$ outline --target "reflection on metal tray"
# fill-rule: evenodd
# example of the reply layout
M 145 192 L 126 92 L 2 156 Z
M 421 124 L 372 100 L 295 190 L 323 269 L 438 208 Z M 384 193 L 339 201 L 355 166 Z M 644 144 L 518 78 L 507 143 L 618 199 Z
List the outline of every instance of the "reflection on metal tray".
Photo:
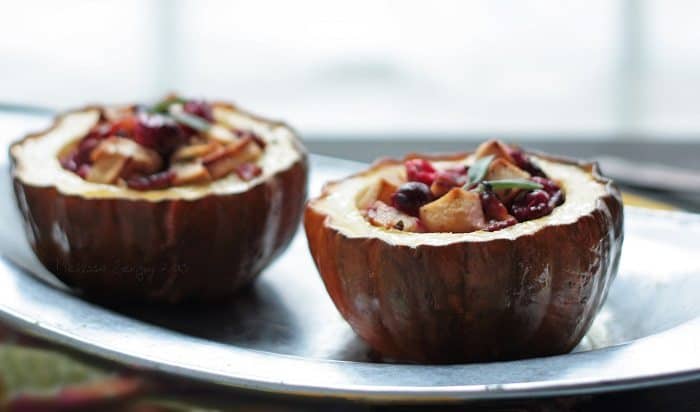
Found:
M 224 385 L 307 396 L 336 396 L 377 400 L 432 400 L 549 395 L 642 386 L 700 377 L 700 320 L 696 319 L 700 312 L 700 261 L 695 257 L 700 239 L 700 216 L 675 212 L 655 212 L 632 208 L 626 209 L 626 237 L 620 271 L 606 303 L 590 331 L 573 354 L 502 363 L 441 366 L 401 365 L 370 362 L 367 347 L 355 336 L 330 302 L 308 252 L 301 230 L 288 251 L 268 269 L 254 286 L 227 307 L 133 307 L 109 309 L 84 301 L 57 286 L 28 250 L 12 199 L 7 167 L 3 167 L 2 186 L 4 203 L 0 209 L 0 216 L 7 226 L 0 236 L 0 317 L 29 332 L 113 360 Z M 322 181 L 337 178 L 361 168 L 361 164 L 312 155 L 312 194 L 318 193 Z

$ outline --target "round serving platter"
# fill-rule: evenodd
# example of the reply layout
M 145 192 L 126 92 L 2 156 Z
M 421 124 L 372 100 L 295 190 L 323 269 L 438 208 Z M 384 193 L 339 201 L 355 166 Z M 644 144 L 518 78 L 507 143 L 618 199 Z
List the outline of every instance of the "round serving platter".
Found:
M 35 259 L 27 244 L 12 195 L 7 163 L 0 174 L 2 197 L 0 216 L 5 227 L 0 238 L 0 318 L 21 330 L 87 353 L 139 368 L 151 369 L 226 386 L 292 395 L 351 398 L 374 401 L 435 401 L 543 396 L 588 393 L 661 384 L 700 378 L 700 261 L 697 257 L 697 246 L 700 242 L 700 216 L 678 212 L 654 212 L 630 207 L 626 209 L 625 242 L 620 270 L 606 303 L 587 336 L 573 354 L 509 362 L 439 366 L 372 362 L 367 347 L 355 336 L 331 303 L 310 257 L 301 229 L 286 253 L 264 272 L 256 284 L 228 305 L 172 307 L 135 306 L 107 308 L 85 301 L 63 288 Z M 317 194 L 324 180 L 337 178 L 362 168 L 362 164 L 312 155 L 311 194 Z

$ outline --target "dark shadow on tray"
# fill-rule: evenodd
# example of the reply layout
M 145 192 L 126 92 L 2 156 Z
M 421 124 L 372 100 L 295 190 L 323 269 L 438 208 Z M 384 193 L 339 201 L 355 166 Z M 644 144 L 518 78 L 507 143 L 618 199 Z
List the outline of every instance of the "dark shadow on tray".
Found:
M 220 302 L 209 304 L 184 304 L 180 305 L 148 304 L 121 302 L 105 302 L 94 299 L 66 286 L 42 267 L 34 267 L 30 270 L 3 256 L 2 259 L 35 281 L 58 292 L 140 321 L 189 336 L 214 341 L 239 347 L 284 354 L 316 357 L 322 359 L 362 362 L 375 362 L 380 360 L 360 338 L 350 333 L 346 338 L 340 337 L 337 342 L 322 353 L 309 353 L 308 340 L 309 328 L 315 327 L 301 321 L 300 316 L 286 304 L 272 283 L 263 276 L 233 297 L 230 302 Z M 36 283 L 19 283 L 17 286 L 31 288 L 22 292 L 30 297 L 37 293 Z
M 295 341 L 296 320 L 291 312 L 283 303 L 275 290 L 261 279 L 252 285 L 242 290 L 229 301 L 210 304 L 156 305 L 151 304 L 121 303 L 102 305 L 112 310 L 141 321 L 191 336 L 247 348 L 277 352 L 290 353 Z

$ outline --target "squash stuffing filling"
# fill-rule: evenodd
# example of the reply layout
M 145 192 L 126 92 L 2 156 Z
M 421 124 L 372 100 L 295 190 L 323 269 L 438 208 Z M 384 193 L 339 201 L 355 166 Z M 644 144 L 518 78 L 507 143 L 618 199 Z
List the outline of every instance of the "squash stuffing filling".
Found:
M 248 181 L 262 174 L 262 168 L 256 163 L 265 149 L 265 140 L 249 130 L 235 129 L 215 121 L 211 104 L 198 100 L 188 100 L 175 96 L 171 96 L 151 107 L 137 106 L 102 109 L 99 121 L 84 137 L 64 150 L 59 156 L 61 166 L 90 182 L 117 185 L 136 190 L 157 190 L 175 186 L 207 183 L 234 173 L 242 180 Z
M 518 148 L 495 139 L 481 144 L 471 158 L 471 164 L 459 163 L 441 166 L 422 158 L 413 158 L 405 161 L 402 173 L 381 177 L 358 196 L 357 205 L 367 220 L 374 226 L 395 230 L 413 232 L 442 232 L 465 233 L 482 230 L 495 231 L 526 221 L 546 216 L 565 201 L 565 195 L 560 184 L 547 176 L 527 154 Z

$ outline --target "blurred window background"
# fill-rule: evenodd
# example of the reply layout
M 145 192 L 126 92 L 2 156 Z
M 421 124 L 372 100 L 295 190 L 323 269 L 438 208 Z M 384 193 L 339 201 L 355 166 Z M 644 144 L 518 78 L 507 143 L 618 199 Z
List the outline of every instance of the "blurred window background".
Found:
M 153 100 L 170 91 L 197 96 L 230 99 L 258 113 L 289 120 L 306 138 L 363 137 L 385 134 L 452 136 L 487 134 L 559 139 L 574 138 L 689 140 L 700 139 L 700 35 L 697 25 L 700 2 L 687 0 L 476 1 L 392 1 L 362 0 L 338 2 L 315 0 L 280 1 L 174 0 L 81 0 L 39 1 L 3 2 L 0 25 L 0 103 L 37 105 L 61 109 L 93 102 Z

